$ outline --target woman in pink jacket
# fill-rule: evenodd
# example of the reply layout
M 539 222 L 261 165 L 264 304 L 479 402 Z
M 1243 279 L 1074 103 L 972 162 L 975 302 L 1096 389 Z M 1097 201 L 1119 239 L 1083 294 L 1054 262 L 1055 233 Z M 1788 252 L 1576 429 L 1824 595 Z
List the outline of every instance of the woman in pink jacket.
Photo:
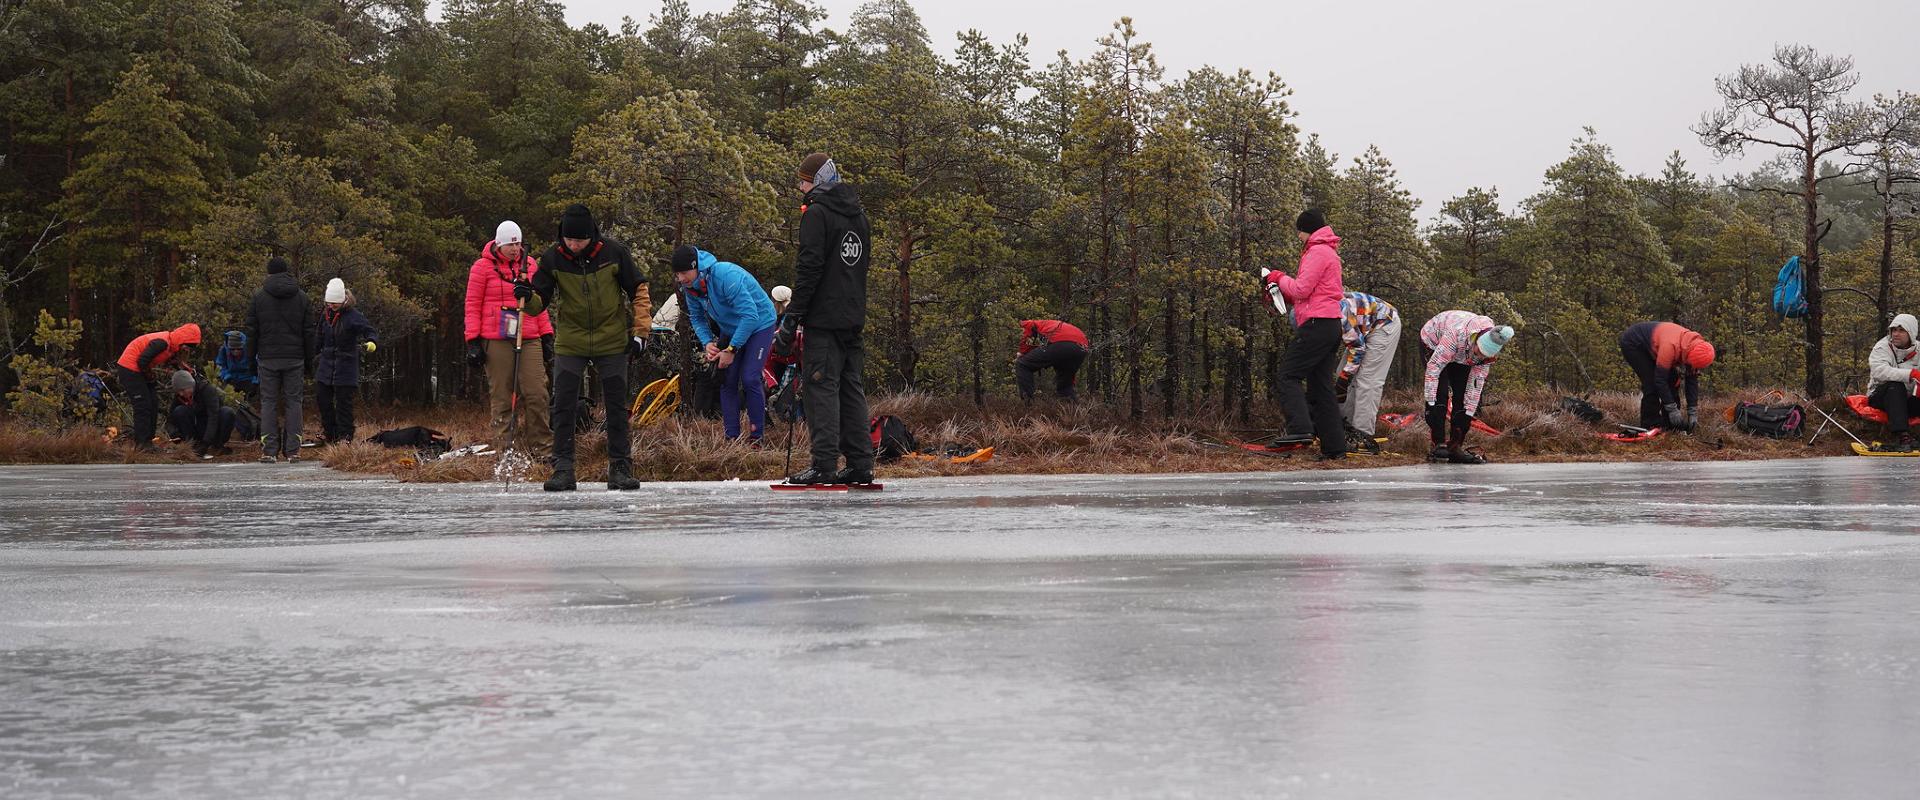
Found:
M 526 252 L 520 227 L 509 219 L 498 226 L 495 239 L 487 244 L 470 269 L 465 301 L 465 337 L 468 344 L 467 357 L 470 366 L 486 368 L 493 428 L 503 450 L 510 435 L 515 448 L 540 460 L 546 457 L 552 445 L 545 371 L 539 343 L 554 332 L 547 314 L 522 315 L 513 292 L 515 281 L 530 281 L 538 265 Z M 518 391 L 518 432 L 512 430 L 516 387 Z M 515 349 L 516 326 L 520 328 L 522 347 L 518 353 Z
M 1341 240 L 1327 225 L 1323 212 L 1310 209 L 1299 216 L 1295 225 L 1304 244 L 1297 278 L 1273 269 L 1265 279 L 1276 286 L 1292 307 L 1295 334 L 1279 364 L 1279 400 L 1287 419 L 1287 432 L 1275 441 L 1284 444 L 1305 444 L 1318 437 L 1323 459 L 1341 459 L 1347 454 L 1341 414 L 1332 382 L 1342 355 L 1342 263 L 1336 251 Z

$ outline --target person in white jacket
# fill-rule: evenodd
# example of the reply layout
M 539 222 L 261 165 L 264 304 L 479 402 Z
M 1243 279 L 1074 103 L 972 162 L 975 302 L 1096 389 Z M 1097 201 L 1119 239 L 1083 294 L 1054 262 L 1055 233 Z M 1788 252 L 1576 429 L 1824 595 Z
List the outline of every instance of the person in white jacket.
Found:
M 1869 356 L 1870 378 L 1869 405 L 1887 413 L 1888 421 L 1886 426 L 1890 448 L 1900 452 L 1911 452 L 1915 444 L 1909 430 L 1909 412 L 1920 408 L 1914 397 L 1916 386 L 1920 386 L 1920 346 L 1916 346 L 1916 340 L 1920 340 L 1920 322 L 1911 314 L 1898 314 L 1891 322 L 1886 336 L 1877 342 Z

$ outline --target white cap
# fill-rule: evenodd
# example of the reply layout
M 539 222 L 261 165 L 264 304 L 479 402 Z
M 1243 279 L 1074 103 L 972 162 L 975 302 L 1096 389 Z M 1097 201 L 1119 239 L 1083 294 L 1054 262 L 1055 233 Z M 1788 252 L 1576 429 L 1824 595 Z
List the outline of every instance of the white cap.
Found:
M 776 285 L 771 291 L 771 297 L 774 302 L 789 302 L 792 295 L 792 289 L 784 285 Z
M 347 298 L 347 291 L 343 280 L 335 277 L 328 282 L 325 292 L 324 301 L 328 303 L 345 303 Z
M 511 220 L 500 222 L 497 228 L 494 241 L 496 245 L 505 245 L 523 243 L 523 238 L 521 229 L 517 223 Z

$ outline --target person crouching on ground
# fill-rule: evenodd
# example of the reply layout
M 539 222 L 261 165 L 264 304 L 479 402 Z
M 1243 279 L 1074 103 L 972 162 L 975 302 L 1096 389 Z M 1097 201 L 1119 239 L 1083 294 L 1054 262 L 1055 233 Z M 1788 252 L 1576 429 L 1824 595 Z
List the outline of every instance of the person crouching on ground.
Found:
M 254 362 L 248 351 L 246 333 L 239 330 L 229 330 L 223 334 L 223 345 L 216 355 L 215 362 L 220 380 L 244 394 L 250 402 L 257 400 L 259 389 L 259 380 Z
M 173 404 L 168 415 L 169 434 L 172 438 L 191 441 L 193 453 L 202 459 L 229 453 L 227 445 L 234 431 L 237 417 L 236 412 L 227 406 L 221 392 L 210 383 L 185 370 L 178 370 L 171 375 L 170 386 L 173 393 Z
M 326 304 L 319 320 L 316 340 L 319 347 L 315 374 L 316 394 L 326 444 L 351 443 L 355 434 L 354 397 L 360 378 L 362 354 L 376 352 L 378 332 L 354 305 L 354 297 L 341 278 L 334 278 L 328 284 L 324 298 Z
M 1886 433 L 1889 440 L 1888 447 L 1897 452 L 1912 452 L 1915 444 L 1909 428 L 1910 412 L 1920 409 L 1915 397 L 1916 387 L 1920 387 L 1920 347 L 1915 344 L 1920 338 L 1920 322 L 1912 314 L 1900 314 L 1894 317 L 1887 330 L 1887 335 L 1877 342 L 1869 356 L 1870 380 L 1869 405 L 1887 413 Z
M 128 344 L 116 364 L 114 370 L 124 396 L 128 399 L 133 414 L 132 443 L 136 451 L 152 450 L 158 416 L 158 399 L 149 376 L 155 374 L 166 375 L 177 369 L 190 369 L 193 354 L 202 340 L 198 324 L 188 323 L 170 331 L 150 333 L 137 337 Z
M 719 370 L 721 415 L 727 440 L 741 438 L 740 414 L 743 402 L 749 422 L 748 444 L 758 447 L 764 434 L 766 418 L 766 390 L 761 380 L 777 325 L 773 302 L 754 277 L 743 268 L 690 245 L 677 245 L 670 259 L 675 280 L 688 299 L 686 308 L 692 329 L 700 340 L 705 358 Z
M 1350 438 L 1350 448 L 1356 445 L 1371 453 L 1379 453 L 1380 447 L 1375 438 L 1379 406 L 1401 331 L 1400 317 L 1395 306 L 1369 294 L 1347 290 L 1341 304 L 1341 325 L 1345 354 L 1335 384 L 1336 396 L 1341 398 L 1342 412 Z
M 1675 323 L 1649 321 L 1630 326 L 1621 335 L 1619 345 L 1623 358 L 1639 379 L 1641 386 L 1639 428 L 1692 431 L 1698 424 L 1698 373 L 1712 364 L 1715 358 L 1714 346 L 1699 334 Z M 1683 380 L 1686 409 L 1682 412 L 1676 388 Z
M 1089 353 L 1088 340 L 1082 330 L 1066 322 L 1057 320 L 1027 320 L 1020 323 L 1020 341 L 1014 365 L 1016 384 L 1021 400 L 1030 404 L 1035 394 L 1037 373 L 1049 368 L 1055 370 L 1055 392 L 1058 397 L 1069 402 L 1074 402 L 1077 373 Z
M 1461 310 L 1448 310 L 1430 319 L 1421 329 L 1421 344 L 1430 351 L 1424 378 L 1425 417 L 1430 430 L 1432 446 L 1429 460 L 1466 464 L 1485 464 L 1485 458 L 1464 448 L 1464 439 L 1480 406 L 1482 393 L 1493 362 L 1515 334 L 1511 326 L 1498 326 L 1488 317 Z
M 470 268 L 466 289 L 464 335 L 467 345 L 466 357 L 469 367 L 484 368 L 488 382 L 490 420 L 497 447 L 504 452 L 509 446 L 542 461 L 549 459 L 552 443 L 545 350 L 554 330 L 547 313 L 527 314 L 520 310 L 514 294 L 515 282 L 529 280 L 539 266 L 527 253 L 521 228 L 511 219 L 498 224 L 495 238 L 487 244 Z M 516 352 L 516 336 L 521 346 Z
M 556 338 L 552 414 L 552 428 L 555 436 L 553 474 L 543 487 L 547 492 L 575 490 L 575 436 L 579 415 L 583 374 L 590 365 L 601 381 L 601 403 L 606 409 L 606 443 L 609 462 L 607 487 L 619 491 L 638 489 L 639 483 L 631 475 L 631 434 L 625 409 L 628 354 L 639 355 L 642 347 L 631 334 L 634 296 L 646 280 L 625 246 L 602 235 L 586 205 L 573 204 L 564 211 L 559 226 L 559 240 L 544 253 L 531 279 L 515 282 L 514 295 L 528 313 L 539 314 L 551 307 Z
M 1334 374 L 1341 357 L 1342 326 L 1340 321 L 1343 290 L 1341 260 L 1336 252 L 1341 240 L 1329 226 L 1322 212 L 1310 209 L 1299 216 L 1295 224 L 1304 246 L 1296 278 L 1276 269 L 1267 274 L 1266 280 L 1276 286 L 1292 307 L 1295 335 L 1282 356 L 1279 367 L 1278 398 L 1287 419 L 1286 433 L 1274 441 L 1279 444 L 1304 444 L 1318 438 L 1323 459 L 1341 459 L 1347 454 L 1340 409 L 1333 386 Z

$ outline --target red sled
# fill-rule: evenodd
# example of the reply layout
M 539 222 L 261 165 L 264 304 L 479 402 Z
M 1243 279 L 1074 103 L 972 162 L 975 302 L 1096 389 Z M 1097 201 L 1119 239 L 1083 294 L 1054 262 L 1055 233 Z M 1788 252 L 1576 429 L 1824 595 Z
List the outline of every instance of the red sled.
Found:
M 884 490 L 884 485 L 879 483 L 859 484 L 796 484 L 776 483 L 770 485 L 771 490 L 787 492 L 838 492 L 861 491 L 880 491 Z
M 1403 429 L 1415 423 L 1424 419 L 1422 415 L 1415 413 L 1410 412 L 1398 414 L 1381 414 L 1378 420 L 1396 430 Z M 1500 436 L 1502 432 L 1476 418 L 1472 420 L 1471 425 L 1473 429 L 1490 436 Z
M 1599 438 L 1619 443 L 1640 443 L 1652 440 L 1661 436 L 1665 431 L 1659 428 L 1655 428 L 1636 433 L 1632 432 L 1595 434 Z
M 1868 395 L 1848 395 L 1845 399 L 1846 405 L 1857 416 L 1863 419 L 1877 423 L 1884 424 L 1888 422 L 1887 414 L 1883 411 L 1870 405 Z M 1910 418 L 1910 426 L 1920 426 L 1920 416 Z

